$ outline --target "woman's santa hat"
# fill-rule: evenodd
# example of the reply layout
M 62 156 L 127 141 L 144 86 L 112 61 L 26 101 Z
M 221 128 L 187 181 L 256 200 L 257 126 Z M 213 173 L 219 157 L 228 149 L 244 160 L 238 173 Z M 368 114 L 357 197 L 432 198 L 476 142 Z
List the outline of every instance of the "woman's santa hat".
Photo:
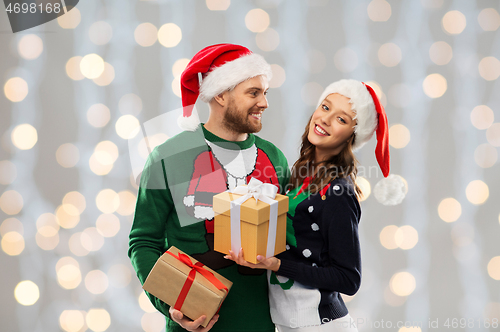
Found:
M 188 64 L 181 76 L 181 91 L 183 110 L 183 115 L 179 118 L 178 123 L 181 128 L 190 131 L 194 131 L 200 123 L 196 112 L 193 112 L 194 105 L 199 96 L 205 102 L 211 101 L 213 97 L 227 90 L 231 90 L 240 83 L 248 79 L 261 75 L 267 76 L 268 82 L 272 76 L 271 67 L 262 56 L 253 53 L 248 49 L 240 45 L 228 44 L 219 44 L 205 47 L 195 55 Z M 201 84 L 199 80 L 199 73 L 202 77 Z
M 355 136 L 353 147 L 354 151 L 360 149 L 373 135 L 376 131 L 377 142 L 375 153 L 377 161 L 385 178 L 378 182 L 374 189 L 374 194 L 378 201 L 385 205 L 395 205 L 401 203 L 407 193 L 406 184 L 402 177 L 393 174 L 389 175 L 390 169 L 389 139 L 388 124 L 386 113 L 378 98 L 373 88 L 363 82 L 351 79 L 345 79 L 333 83 L 328 86 L 322 94 L 319 100 L 318 108 L 329 94 L 337 93 L 350 99 L 351 108 L 356 114 L 355 118 L 357 121 L 354 132 Z

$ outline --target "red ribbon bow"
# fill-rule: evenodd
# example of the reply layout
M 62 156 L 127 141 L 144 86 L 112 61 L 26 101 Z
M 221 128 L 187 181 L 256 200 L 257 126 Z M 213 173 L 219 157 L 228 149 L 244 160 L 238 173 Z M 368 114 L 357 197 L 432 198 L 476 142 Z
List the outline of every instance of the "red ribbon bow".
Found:
M 228 288 L 219 280 L 215 277 L 213 273 L 209 271 L 204 268 L 204 264 L 200 262 L 193 264 L 188 255 L 179 252 L 177 256 L 172 253 L 168 251 L 166 252 L 172 256 L 188 266 L 192 268 L 186 280 L 175 304 L 173 308 L 180 311 L 193 282 L 194 282 L 195 277 L 197 271 L 204 276 L 207 280 L 220 290 L 224 290 L 228 293 Z

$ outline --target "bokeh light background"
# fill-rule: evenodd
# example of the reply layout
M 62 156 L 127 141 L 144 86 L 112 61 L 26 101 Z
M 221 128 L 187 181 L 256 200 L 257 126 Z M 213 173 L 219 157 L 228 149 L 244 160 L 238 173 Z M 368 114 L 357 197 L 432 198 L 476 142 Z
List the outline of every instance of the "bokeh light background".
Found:
M 500 146 L 500 2 L 493 0 L 459 0 L 261 1 L 212 0 L 200 1 L 81 1 L 76 8 L 53 22 L 12 35 L 5 11 L 0 14 L 0 113 L 0 292 L 0 331 L 163 331 L 165 318 L 154 309 L 143 292 L 127 257 L 128 240 L 137 189 L 130 160 L 128 138 L 137 138 L 136 126 L 181 107 L 179 77 L 191 56 L 207 45 L 224 42 L 239 43 L 264 56 L 272 66 L 274 76 L 268 97 L 270 105 L 263 118 L 264 127 L 260 135 L 281 147 L 291 164 L 297 159 L 299 139 L 322 90 L 331 82 L 345 77 L 371 82 L 386 107 L 390 124 L 392 172 L 401 175 L 409 186 L 406 200 L 397 207 L 381 206 L 370 192 L 381 176 L 374 157 L 374 139 L 357 154 L 363 166 L 359 183 L 367 193 L 360 226 L 364 277 L 360 291 L 353 297 L 344 297 L 353 318 L 364 320 L 359 330 L 429 331 L 428 321 L 438 319 L 441 328 L 447 318 L 467 319 L 467 326 L 457 325 L 456 331 L 488 331 L 484 323 L 500 319 L 500 168 L 497 154 Z M 422 322 L 422 328 L 382 328 L 382 322 Z M 167 140 L 174 128 L 147 136 L 150 147 Z M 198 103 L 202 120 L 207 118 L 208 106 Z M 146 158 L 147 148 L 136 153 Z

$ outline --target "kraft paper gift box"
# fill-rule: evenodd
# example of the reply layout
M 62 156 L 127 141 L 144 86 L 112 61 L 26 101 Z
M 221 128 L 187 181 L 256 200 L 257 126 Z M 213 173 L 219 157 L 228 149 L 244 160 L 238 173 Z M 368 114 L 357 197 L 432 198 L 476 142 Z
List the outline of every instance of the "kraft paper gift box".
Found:
M 149 274 L 143 286 L 143 289 L 176 309 L 181 311 L 184 315 L 193 320 L 198 318 L 202 315 L 206 315 L 206 320 L 201 324 L 205 328 L 212 318 L 218 311 L 232 286 L 232 282 L 173 246 L 160 257 Z M 206 274 L 210 279 L 205 278 Z
M 214 224 L 214 250 L 223 253 L 228 254 L 230 249 L 238 255 L 240 245 L 243 250 L 245 260 L 254 264 L 258 263 L 257 259 L 257 255 L 261 255 L 268 258 L 278 254 L 286 250 L 286 227 L 288 207 L 288 197 L 277 193 L 273 200 L 277 202 L 277 216 L 274 222 L 270 216 L 271 208 L 269 204 L 261 200 L 262 196 L 256 201 L 254 197 L 250 197 L 239 206 L 239 213 L 240 241 L 236 236 L 237 231 L 232 233 L 231 213 L 236 207 L 231 207 L 231 202 L 245 196 L 227 191 L 213 196 Z M 272 228 L 274 224 L 275 229 L 271 228 L 271 234 L 275 234 L 274 240 L 268 236 L 269 232 L 269 224 Z M 274 250 L 271 249 L 274 244 Z

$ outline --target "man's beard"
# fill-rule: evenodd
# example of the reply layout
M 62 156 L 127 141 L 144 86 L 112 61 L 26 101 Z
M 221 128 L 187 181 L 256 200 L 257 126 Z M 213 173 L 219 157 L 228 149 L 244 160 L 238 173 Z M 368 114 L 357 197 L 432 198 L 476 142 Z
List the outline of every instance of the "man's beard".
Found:
M 254 133 L 259 132 L 262 128 L 262 123 L 260 122 L 256 125 L 252 124 L 249 119 L 249 115 L 248 111 L 239 110 L 232 97 L 228 100 L 228 107 L 223 117 L 222 124 L 227 130 L 238 133 Z

